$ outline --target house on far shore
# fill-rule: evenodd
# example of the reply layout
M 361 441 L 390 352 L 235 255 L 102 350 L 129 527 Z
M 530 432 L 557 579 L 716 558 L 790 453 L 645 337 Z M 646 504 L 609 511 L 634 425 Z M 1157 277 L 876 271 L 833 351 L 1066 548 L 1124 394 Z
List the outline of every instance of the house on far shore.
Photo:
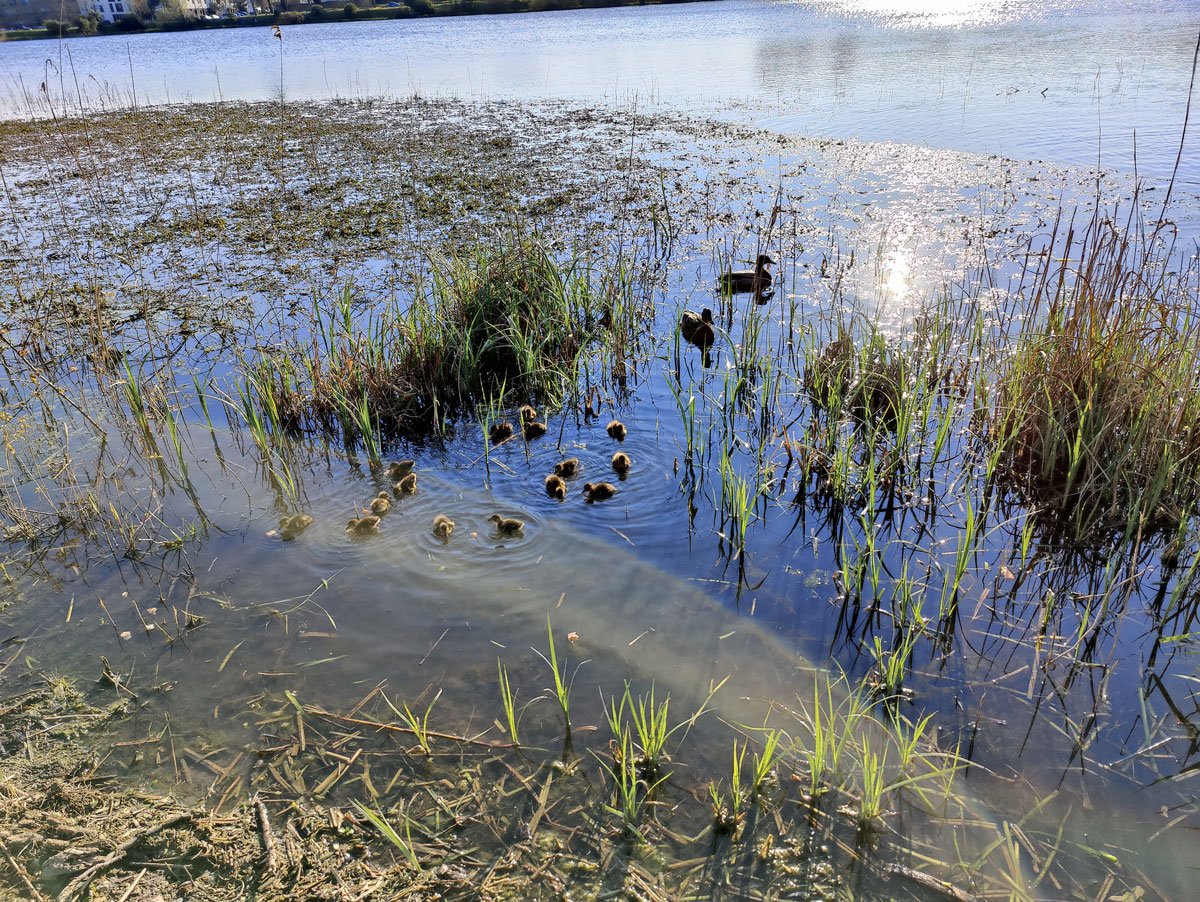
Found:
M 0 0 L 0 28 L 39 28 L 46 19 L 71 22 L 77 18 L 94 11 L 107 23 L 116 22 L 128 13 L 135 11 L 132 0 Z
M 0 0 L 0 28 L 39 28 L 45 19 L 73 19 L 80 14 L 79 4 L 74 0 L 69 0 L 65 4 L 60 0 Z
M 40 28 L 45 20 L 55 20 L 71 23 L 81 16 L 95 12 L 105 24 L 116 23 L 128 14 L 135 13 L 146 19 L 150 18 L 145 0 L 0 0 L 0 29 L 29 28 Z M 175 18 L 202 18 L 208 14 L 209 0 L 170 0 L 158 4 L 168 16 Z
M 111 23 L 118 21 L 127 14 L 134 11 L 131 3 L 127 0 L 77 0 L 81 15 L 93 11 L 100 15 L 104 22 Z

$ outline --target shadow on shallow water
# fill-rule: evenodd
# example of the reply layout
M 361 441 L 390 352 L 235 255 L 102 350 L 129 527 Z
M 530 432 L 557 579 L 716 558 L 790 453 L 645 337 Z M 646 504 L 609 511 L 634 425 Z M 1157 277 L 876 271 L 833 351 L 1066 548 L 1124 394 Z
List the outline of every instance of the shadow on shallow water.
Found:
M 848 688 L 756 624 L 644 560 L 620 538 L 583 531 L 568 518 L 531 510 L 418 465 L 419 489 L 385 516 L 378 537 L 348 538 L 342 522 L 349 496 L 370 498 L 369 477 L 349 469 L 330 480 L 309 478 L 306 508 L 315 521 L 293 542 L 274 536 L 271 494 L 249 489 L 252 516 L 239 515 L 226 501 L 249 485 L 225 481 L 193 459 L 189 493 L 166 491 L 185 510 L 208 510 L 205 538 L 166 555 L 161 565 L 117 560 L 94 564 L 64 584 L 43 576 L 28 580 L 4 621 L 23 637 L 26 660 L 56 673 L 113 684 L 118 702 L 128 693 L 136 704 L 108 757 L 127 779 L 154 787 L 173 782 L 177 793 L 225 803 L 252 790 L 296 792 L 286 754 L 279 764 L 281 726 L 276 712 L 303 711 L 314 744 L 327 715 L 329 725 L 397 723 L 377 701 L 431 710 L 434 735 L 473 737 L 469 743 L 505 748 L 496 661 L 502 661 L 525 708 L 521 730 L 532 761 L 555 762 L 564 732 L 549 692 L 547 618 L 572 693 L 570 763 L 581 775 L 592 771 L 612 745 L 605 717 L 626 684 L 670 702 L 673 722 L 705 709 L 674 750 L 670 783 L 658 792 L 674 808 L 700 802 L 710 779 L 727 779 L 730 734 L 757 737 L 768 727 L 798 738 L 806 729 L 796 715 L 815 698 L 829 698 L 828 718 L 839 716 Z M 964 836 L 954 824 L 967 810 L 977 825 L 996 824 L 987 807 L 973 800 L 951 775 L 935 778 L 960 817 L 947 821 L 914 812 L 904 841 L 943 861 L 984 846 L 989 833 Z M 887 732 L 878 721 L 862 720 L 845 725 L 867 747 L 888 748 Z M 523 537 L 495 537 L 487 517 L 496 511 L 526 519 Z M 867 870 L 852 879 L 867 896 L 886 892 L 888 877 Z M 254 460 L 225 445 L 224 473 L 248 472 Z M 429 529 L 437 512 L 456 519 L 456 533 L 444 544 Z M 350 780 L 329 791 L 329 801 L 349 802 L 366 794 Z M 381 762 L 391 761 L 381 732 L 364 731 L 363 740 Z M 143 752 L 170 734 L 171 754 Z M 126 492 L 159 491 L 130 477 Z

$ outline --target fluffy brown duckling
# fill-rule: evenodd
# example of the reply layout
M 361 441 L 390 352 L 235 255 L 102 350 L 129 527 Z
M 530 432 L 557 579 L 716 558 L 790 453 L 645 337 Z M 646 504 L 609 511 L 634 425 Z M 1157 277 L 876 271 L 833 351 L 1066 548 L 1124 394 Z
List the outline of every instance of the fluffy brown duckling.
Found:
M 618 451 L 613 456 L 611 460 L 611 467 L 623 480 L 631 469 L 632 463 L 630 456 L 626 453 L 622 451 Z
M 612 420 L 606 427 L 607 434 L 614 439 L 620 441 L 624 441 L 627 433 L 626 427 L 619 420 Z
M 612 498 L 618 491 L 614 485 L 606 482 L 599 483 L 586 483 L 583 488 L 583 492 L 585 496 L 586 503 L 592 503 Z
M 523 425 L 536 420 L 537 418 L 537 409 L 531 405 L 527 404 L 519 407 L 519 416 L 520 420 Z
M 524 423 L 522 429 L 525 440 L 529 440 L 539 438 L 545 435 L 548 429 L 547 423 L 532 420 Z
M 388 495 L 385 491 L 381 491 L 370 503 L 369 507 L 371 513 L 378 516 L 382 516 L 389 512 L 392 506 L 392 502 Z
M 522 520 L 515 518 L 505 518 L 498 514 L 494 514 L 489 517 L 489 521 L 495 524 L 495 528 L 497 533 L 502 536 L 515 536 L 523 534 L 525 524 Z
M 579 471 L 579 461 L 576 457 L 562 460 L 555 464 L 554 469 L 554 474 L 563 479 L 569 479 L 575 477 Z
M 279 531 L 283 541 L 292 541 L 315 521 L 310 514 L 303 513 L 290 516 L 283 516 L 279 522 Z
M 439 514 L 434 518 L 432 529 L 434 535 L 443 540 L 449 539 L 456 525 L 453 520 L 443 514 Z
M 512 424 L 507 421 L 502 421 L 491 426 L 489 430 L 489 438 L 492 445 L 497 445 L 511 438 L 514 432 Z
M 561 476 L 554 474 L 546 475 L 545 482 L 545 488 L 548 495 L 561 501 L 565 500 L 566 496 L 566 485 Z
M 417 487 L 417 479 L 416 474 L 410 472 L 394 485 L 393 492 L 397 497 L 401 496 L 415 494 Z
M 714 326 L 711 309 L 706 307 L 699 315 L 692 311 L 684 311 L 680 321 L 680 331 L 684 340 L 704 350 L 708 349 L 713 345 L 715 338 Z
M 360 517 L 352 518 L 347 522 L 346 532 L 353 537 L 363 537 L 373 535 L 378 533 L 381 520 L 379 516 L 366 514 Z
M 414 468 L 415 462 L 410 459 L 406 459 L 390 463 L 386 470 L 387 477 L 393 481 L 397 481 L 408 475 Z

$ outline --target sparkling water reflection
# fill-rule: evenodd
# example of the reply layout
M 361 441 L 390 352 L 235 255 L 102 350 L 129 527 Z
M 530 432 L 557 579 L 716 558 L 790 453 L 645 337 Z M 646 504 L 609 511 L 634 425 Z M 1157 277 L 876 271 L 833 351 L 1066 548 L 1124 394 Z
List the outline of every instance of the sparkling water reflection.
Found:
M 1178 0 L 1142 4 L 1119 0 L 1090 4 L 1064 0 L 952 3 L 935 0 L 818 0 L 814 2 L 739 0 L 731 2 L 539 14 L 309 25 L 285 29 L 282 47 L 267 28 L 104 37 L 56 44 L 41 41 L 0 44 L 0 115 L 19 116 L 41 105 L 43 84 L 61 108 L 80 89 L 89 108 L 141 103 L 277 98 L 282 61 L 284 97 L 297 100 L 424 94 L 517 99 L 574 98 L 596 103 L 662 104 L 759 124 L 791 133 L 901 142 L 1077 165 L 1132 169 L 1135 132 L 1139 172 L 1158 181 L 1168 176 L 1178 148 L 1198 19 L 1195 5 Z M 1194 165 L 1181 174 L 1190 185 L 1198 184 Z M 1188 154 L 1198 146 L 1194 128 Z

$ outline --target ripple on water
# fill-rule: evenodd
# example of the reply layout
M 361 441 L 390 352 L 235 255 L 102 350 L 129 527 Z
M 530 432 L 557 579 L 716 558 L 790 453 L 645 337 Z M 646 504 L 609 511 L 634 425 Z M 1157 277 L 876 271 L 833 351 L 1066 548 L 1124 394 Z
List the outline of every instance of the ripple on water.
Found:
M 421 471 L 418 492 L 395 501 L 390 512 L 382 517 L 378 534 L 357 538 L 345 534 L 345 522 L 356 506 L 344 504 L 347 497 L 370 497 L 371 492 L 346 479 L 332 485 L 322 494 L 308 498 L 315 523 L 295 541 L 282 544 L 277 537 L 255 539 L 251 554 L 259 555 L 262 569 L 302 569 L 318 580 L 339 572 L 369 595 L 373 590 L 372 583 L 402 585 L 407 595 L 437 594 L 446 592 L 446 582 L 464 578 L 478 579 L 486 575 L 516 575 L 537 564 L 544 552 L 544 516 L 513 500 L 496 501 L 428 471 Z M 526 525 L 521 535 L 501 538 L 488 518 L 496 514 L 521 519 Z M 433 535 L 433 519 L 443 513 L 456 523 L 448 541 Z
M 570 527 L 584 533 L 622 539 L 645 551 L 665 551 L 668 561 L 687 536 L 686 521 L 664 522 L 663 511 L 678 503 L 679 481 L 672 474 L 672 449 L 660 445 L 656 419 L 659 415 L 652 405 L 643 405 L 636 409 L 621 411 L 620 418 L 629 430 L 624 442 L 615 441 L 605 433 L 608 414 L 590 423 L 568 423 L 559 438 L 558 425 L 551 416 L 551 436 L 524 446 L 519 442 L 494 450 L 492 487 L 499 504 L 510 504 L 544 520 L 547 525 Z M 578 475 L 566 480 L 567 496 L 562 502 L 546 495 L 544 481 L 556 463 L 567 458 L 579 459 Z M 615 498 L 591 504 L 584 503 L 583 488 L 587 482 L 610 482 L 618 489 Z M 624 480 L 612 470 L 611 459 L 616 451 L 623 451 L 632 459 L 632 467 Z

